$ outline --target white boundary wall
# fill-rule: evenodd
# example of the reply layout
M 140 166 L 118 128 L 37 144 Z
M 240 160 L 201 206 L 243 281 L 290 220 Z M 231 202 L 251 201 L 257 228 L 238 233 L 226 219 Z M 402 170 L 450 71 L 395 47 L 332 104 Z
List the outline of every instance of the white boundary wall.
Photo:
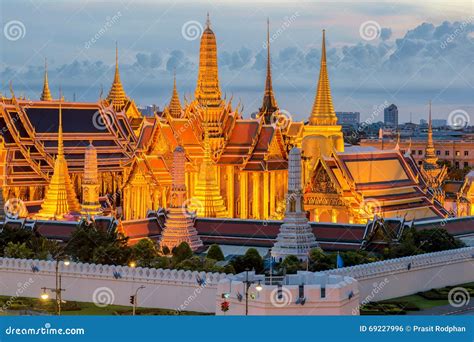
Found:
M 325 274 L 348 276 L 357 280 L 359 284 L 360 298 L 361 303 L 389 299 L 413 294 L 422 291 L 448 286 L 452 286 L 470 282 L 474 282 L 474 247 L 463 248 L 388 260 L 321 272 Z
M 184 311 L 215 312 L 215 298 L 218 284 L 220 280 L 226 278 L 226 274 L 171 270 L 155 269 L 76 263 L 72 262 L 67 267 L 60 263 L 60 272 L 62 279 L 62 288 L 67 289 L 63 293 L 63 299 L 86 302 L 96 302 L 121 305 L 130 305 L 130 297 L 140 285 L 144 285 L 146 289 L 140 290 L 138 297 L 140 307 L 163 308 Z M 39 298 L 42 287 L 55 288 L 55 262 L 53 261 L 0 258 L 0 295 L 7 296 L 19 296 Z M 197 281 L 202 279 L 206 282 L 201 285 Z M 51 298 L 55 296 L 50 293 Z

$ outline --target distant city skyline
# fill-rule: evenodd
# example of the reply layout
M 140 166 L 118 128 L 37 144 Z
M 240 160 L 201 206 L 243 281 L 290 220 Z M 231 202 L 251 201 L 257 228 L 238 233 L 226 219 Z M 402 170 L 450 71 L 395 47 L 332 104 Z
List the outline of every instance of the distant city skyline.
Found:
M 361 121 L 374 117 L 374 122 L 383 121 L 383 111 L 373 110 L 385 103 L 398 105 L 400 123 L 410 121 L 410 112 L 413 122 L 428 118 L 428 100 L 433 100 L 433 119 L 445 119 L 453 110 L 465 110 L 473 121 L 474 68 L 474 15 L 470 1 L 457 1 L 446 4 L 440 1 L 418 4 L 407 2 L 357 2 L 305 3 L 269 2 L 233 4 L 225 1 L 218 4 L 206 2 L 180 3 L 168 1 L 153 2 L 149 1 L 114 3 L 92 1 L 87 3 L 44 1 L 2 1 L 2 61 L 0 68 L 2 93 L 9 95 L 8 83 L 11 79 L 15 93 L 34 99 L 41 93 L 44 59 L 48 59 L 49 79 L 53 96 L 58 96 L 60 86 L 67 100 L 96 101 L 102 88 L 105 96 L 112 82 L 115 42 L 118 40 L 122 80 L 127 94 L 142 106 L 154 104 L 162 108 L 171 98 L 173 71 L 177 73 L 178 89 L 181 97 L 192 98 L 196 82 L 200 31 L 209 10 L 212 27 L 217 37 L 221 91 L 244 107 L 243 114 L 247 118 L 261 106 L 264 85 L 266 17 L 270 18 L 272 59 L 275 94 L 280 108 L 292 114 L 295 120 L 307 119 L 313 103 L 319 72 L 321 29 L 327 29 L 329 74 L 336 112 L 360 112 Z M 13 23 L 20 22 L 20 36 L 9 36 L 8 27 Z

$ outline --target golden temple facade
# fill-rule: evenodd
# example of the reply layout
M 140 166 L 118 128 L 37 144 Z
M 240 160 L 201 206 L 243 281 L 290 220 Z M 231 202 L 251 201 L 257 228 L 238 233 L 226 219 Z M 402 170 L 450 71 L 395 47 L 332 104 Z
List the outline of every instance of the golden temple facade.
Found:
M 285 212 L 288 177 L 288 152 L 295 146 L 302 150 L 302 181 L 304 192 L 304 208 L 312 221 L 362 223 L 376 215 L 417 219 L 449 216 L 431 193 L 417 165 L 399 151 L 363 152 L 345 151 L 341 126 L 337 124 L 330 87 L 326 56 L 325 30 L 322 35 L 322 52 L 319 78 L 313 107 L 307 123 L 289 120 L 279 111 L 272 84 L 269 31 L 267 35 L 267 67 L 262 105 L 255 119 L 245 119 L 239 108 L 221 96 L 217 58 L 217 40 L 208 18 L 200 43 L 199 66 L 194 100 L 182 106 L 175 78 L 169 105 L 151 117 L 143 116 L 125 92 L 119 73 L 118 48 L 116 52 L 114 80 L 107 98 L 91 103 L 56 101 L 51 98 L 46 69 L 44 87 L 40 102 L 12 97 L 0 100 L 0 125 L 4 133 L 0 142 L 0 185 L 5 199 L 14 197 L 29 201 L 49 201 L 60 148 L 67 164 L 71 186 L 84 206 L 82 213 L 98 211 L 98 196 L 113 195 L 119 209 L 115 213 L 125 220 L 141 219 L 160 208 L 171 208 L 173 194 L 172 173 L 174 152 L 179 145 L 185 153 L 184 179 L 187 205 L 200 216 L 251 219 L 282 219 Z M 65 118 L 57 121 L 59 111 Z M 288 121 L 281 126 L 281 118 Z M 51 130 L 56 125 L 62 129 Z

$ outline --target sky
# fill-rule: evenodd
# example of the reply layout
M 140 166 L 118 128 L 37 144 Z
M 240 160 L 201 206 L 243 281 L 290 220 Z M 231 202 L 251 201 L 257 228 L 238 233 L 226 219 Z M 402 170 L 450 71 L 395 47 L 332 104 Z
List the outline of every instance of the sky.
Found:
M 15 94 L 37 99 L 41 92 L 45 57 L 48 61 L 49 83 L 53 96 L 58 96 L 60 87 L 67 100 L 97 101 L 102 90 L 106 96 L 113 78 L 116 42 L 118 42 L 121 77 L 126 93 L 140 106 L 155 104 L 163 109 L 171 97 L 174 69 L 181 98 L 192 99 L 196 81 L 199 52 L 199 40 L 208 11 L 217 40 L 220 82 L 223 95 L 243 108 L 244 118 L 260 108 L 263 94 L 266 61 L 265 57 L 266 19 L 270 19 L 270 26 L 273 82 L 278 105 L 298 120 L 307 119 L 313 104 L 319 73 L 322 29 L 326 29 L 329 73 L 335 111 L 360 111 L 362 120 L 383 121 L 383 115 L 378 107 L 394 103 L 398 106 L 401 122 L 412 120 L 416 122 L 427 117 L 429 99 L 433 104 L 433 118 L 444 119 L 453 111 L 465 110 L 474 121 L 474 1 L 261 1 L 216 1 L 106 0 L 99 1 L 1 0 L 0 71 L 2 93 L 8 95 L 11 80 Z

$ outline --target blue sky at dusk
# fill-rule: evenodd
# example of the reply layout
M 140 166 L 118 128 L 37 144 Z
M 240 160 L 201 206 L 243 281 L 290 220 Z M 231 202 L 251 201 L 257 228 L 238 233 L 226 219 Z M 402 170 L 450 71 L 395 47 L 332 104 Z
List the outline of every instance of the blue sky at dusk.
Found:
M 464 109 L 474 118 L 474 6 L 472 1 L 358 1 L 299 2 L 267 1 L 212 2 L 208 1 L 49 1 L 45 0 L 13 1 L 6 0 L 1 3 L 1 92 L 8 94 L 8 81 L 12 81 L 16 93 L 35 99 L 39 97 L 42 85 L 44 58 L 48 59 L 50 88 L 56 95 L 60 86 L 68 100 L 97 101 L 102 86 L 106 95 L 112 82 L 115 42 L 118 41 L 121 76 L 127 94 L 140 105 L 154 104 L 163 107 L 171 97 L 173 70 L 177 72 L 178 89 L 182 97 L 192 98 L 197 76 L 200 31 L 205 24 L 206 12 L 210 12 L 212 26 L 217 38 L 221 91 L 236 105 L 240 102 L 244 108 L 244 116 L 248 116 L 260 106 L 264 87 L 266 18 L 270 17 L 273 78 L 278 105 L 300 119 L 307 118 L 311 110 L 319 73 L 321 30 L 327 29 L 328 66 L 336 111 L 360 111 L 362 119 L 372 116 L 373 109 L 386 102 L 398 104 L 402 121 L 408 121 L 411 112 L 415 122 L 427 115 L 427 103 L 432 98 L 434 118 L 444 118 L 454 109 Z

